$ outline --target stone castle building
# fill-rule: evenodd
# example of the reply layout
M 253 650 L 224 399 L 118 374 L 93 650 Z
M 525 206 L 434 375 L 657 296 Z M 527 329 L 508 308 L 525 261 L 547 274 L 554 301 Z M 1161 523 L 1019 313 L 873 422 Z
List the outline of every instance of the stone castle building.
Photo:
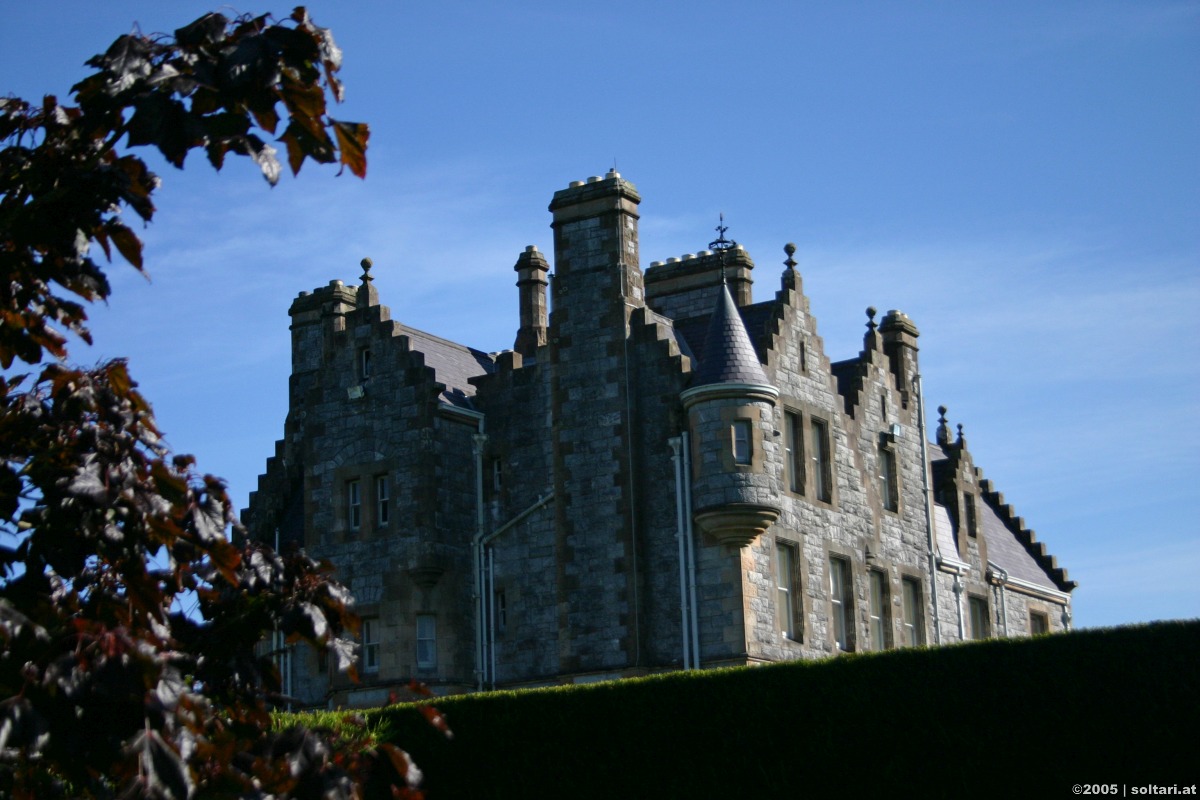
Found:
M 705 251 L 640 267 L 637 189 L 615 172 L 571 184 L 553 196 L 554 267 L 532 246 L 515 261 L 519 324 L 513 350 L 488 354 L 409 327 L 391 317 L 372 284 L 367 260 L 359 287 L 337 281 L 297 298 L 290 307 L 293 361 L 286 428 L 245 514 L 253 536 L 303 544 L 311 554 L 330 559 L 354 594 L 362 620 L 359 685 L 351 685 L 314 652 L 293 652 L 286 669 L 292 695 L 310 704 L 372 704 L 385 701 L 390 688 L 415 677 L 441 691 L 585 681 L 671 669 L 766 662 L 995 636 L 1027 635 L 1069 628 L 1072 581 L 975 465 L 961 431 L 951 433 L 943 410 L 932 437 L 926 437 L 918 365 L 918 328 L 899 310 L 869 321 L 860 354 L 838 362 L 827 357 L 790 246 L 774 297 L 753 303 L 750 256 L 722 236 Z

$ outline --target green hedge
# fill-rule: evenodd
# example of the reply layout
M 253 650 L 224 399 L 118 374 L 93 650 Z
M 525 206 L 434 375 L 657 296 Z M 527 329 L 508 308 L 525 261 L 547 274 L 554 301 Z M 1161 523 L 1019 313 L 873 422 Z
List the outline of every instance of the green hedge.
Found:
M 455 734 L 449 742 L 436 733 L 412 707 L 400 706 L 369 712 L 368 718 L 411 754 L 424 773 L 429 798 L 754 797 L 876 793 L 945 796 L 997 796 L 1043 788 L 1050 796 L 1069 796 L 1075 784 L 1180 785 L 1200 782 L 1197 725 L 1200 720 L 1200 620 L 1078 632 L 1035 639 L 1001 640 L 935 649 L 916 649 L 760 667 L 668 674 L 610 683 L 443 698 L 436 702 Z

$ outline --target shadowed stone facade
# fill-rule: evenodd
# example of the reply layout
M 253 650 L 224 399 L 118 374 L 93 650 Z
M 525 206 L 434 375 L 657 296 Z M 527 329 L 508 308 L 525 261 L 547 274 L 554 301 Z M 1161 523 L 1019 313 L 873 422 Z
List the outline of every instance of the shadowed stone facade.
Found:
M 860 354 L 836 363 L 827 358 L 789 246 L 775 297 L 755 304 L 751 295 L 753 262 L 744 249 L 722 241 L 716 249 L 639 267 L 638 190 L 617 173 L 573 183 L 553 196 L 554 266 L 532 246 L 516 258 L 518 329 L 513 350 L 489 354 L 404 326 L 380 303 L 366 263 L 361 286 L 332 282 L 292 303 L 293 366 L 286 428 L 244 516 L 255 537 L 298 543 L 333 562 L 364 617 L 359 685 L 353 687 L 313 652 L 295 652 L 287 665 L 293 695 L 310 704 L 374 704 L 411 677 L 442 691 L 586 681 L 669 669 L 752 663 L 1069 628 L 1072 582 L 973 462 L 961 429 L 953 436 L 943 410 L 929 442 L 921 420 L 917 325 L 900 311 L 870 317 Z

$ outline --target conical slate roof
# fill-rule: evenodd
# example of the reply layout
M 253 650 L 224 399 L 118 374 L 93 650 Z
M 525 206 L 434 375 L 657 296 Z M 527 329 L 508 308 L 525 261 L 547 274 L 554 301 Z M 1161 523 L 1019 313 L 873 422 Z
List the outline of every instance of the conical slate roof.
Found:
M 703 352 L 704 356 L 695 375 L 693 386 L 728 384 L 770 385 L 736 306 L 727 287 L 723 283 L 716 305 L 710 319 Z

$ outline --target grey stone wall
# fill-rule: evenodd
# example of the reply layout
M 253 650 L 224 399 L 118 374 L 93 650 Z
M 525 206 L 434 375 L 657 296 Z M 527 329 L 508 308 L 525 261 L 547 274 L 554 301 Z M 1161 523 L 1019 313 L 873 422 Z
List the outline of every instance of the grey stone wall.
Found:
M 790 254 L 773 301 L 752 305 L 749 255 L 736 250 L 726 276 L 778 399 L 713 395 L 683 406 L 695 367 L 678 328 L 697 331 L 720 295 L 719 261 L 706 252 L 639 270 L 637 190 L 613 173 L 573 184 L 554 195 L 555 275 L 549 287 L 553 308 L 545 327 L 539 268 L 528 267 L 516 299 L 522 350 L 495 356 L 495 372 L 471 379 L 475 396 L 449 400 L 424 352 L 379 303 L 368 278 L 360 288 L 333 283 L 297 298 L 292 307 L 293 364 L 288 419 L 245 517 L 257 537 L 302 541 L 315 556 L 330 558 L 379 632 L 379 666 L 356 688 L 322 668 L 314 653 L 297 653 L 292 669 L 296 694 L 310 703 L 380 702 L 389 687 L 416 676 L 447 692 L 477 685 L 474 537 L 497 534 L 486 550 L 492 584 L 482 588 L 493 608 L 503 596 L 503 617 L 488 625 L 486 676 L 503 686 L 632 674 L 680 666 L 683 650 L 676 476 L 670 439 L 689 433 L 692 473 L 686 476 L 695 513 L 740 503 L 778 510 L 778 519 L 744 547 L 729 546 L 695 529 L 698 646 L 706 667 L 835 654 L 830 558 L 849 565 L 849 650 L 871 648 L 871 573 L 885 575 L 885 647 L 904 642 L 903 580 L 920 584 L 923 641 L 933 643 L 935 615 L 943 643 L 958 640 L 959 603 L 971 594 L 986 601 L 993 635 L 1027 635 L 1032 614 L 1043 614 L 1052 632 L 1064 629 L 1062 594 L 997 585 L 983 536 L 971 536 L 960 523 L 967 492 L 997 516 L 1046 575 L 1069 589 L 1065 574 L 971 461 L 965 442 L 937 447 L 937 488 L 955 524 L 956 542 L 936 576 L 937 615 L 933 607 L 919 424 L 913 376 L 918 369 L 917 327 L 900 312 L 889 312 L 877 330 L 872 315 L 858 356 L 838 363 L 829 359 Z M 778 603 L 777 565 L 779 544 L 791 546 L 795 561 L 791 591 L 798 623 L 785 626 Z M 437 619 L 437 666 L 417 665 L 417 614 Z M 731 422 L 752 421 L 752 464 L 733 464 Z M 886 504 L 881 483 L 885 453 L 895 462 L 894 505 Z M 375 480 L 387 476 L 390 514 L 385 525 L 376 512 Z M 482 442 L 483 530 L 477 526 L 476 443 Z M 347 486 L 356 479 L 361 491 L 360 525 L 352 526 Z M 789 420 L 799 427 L 799 444 L 788 438 Z M 822 441 L 828 459 L 815 460 Z

